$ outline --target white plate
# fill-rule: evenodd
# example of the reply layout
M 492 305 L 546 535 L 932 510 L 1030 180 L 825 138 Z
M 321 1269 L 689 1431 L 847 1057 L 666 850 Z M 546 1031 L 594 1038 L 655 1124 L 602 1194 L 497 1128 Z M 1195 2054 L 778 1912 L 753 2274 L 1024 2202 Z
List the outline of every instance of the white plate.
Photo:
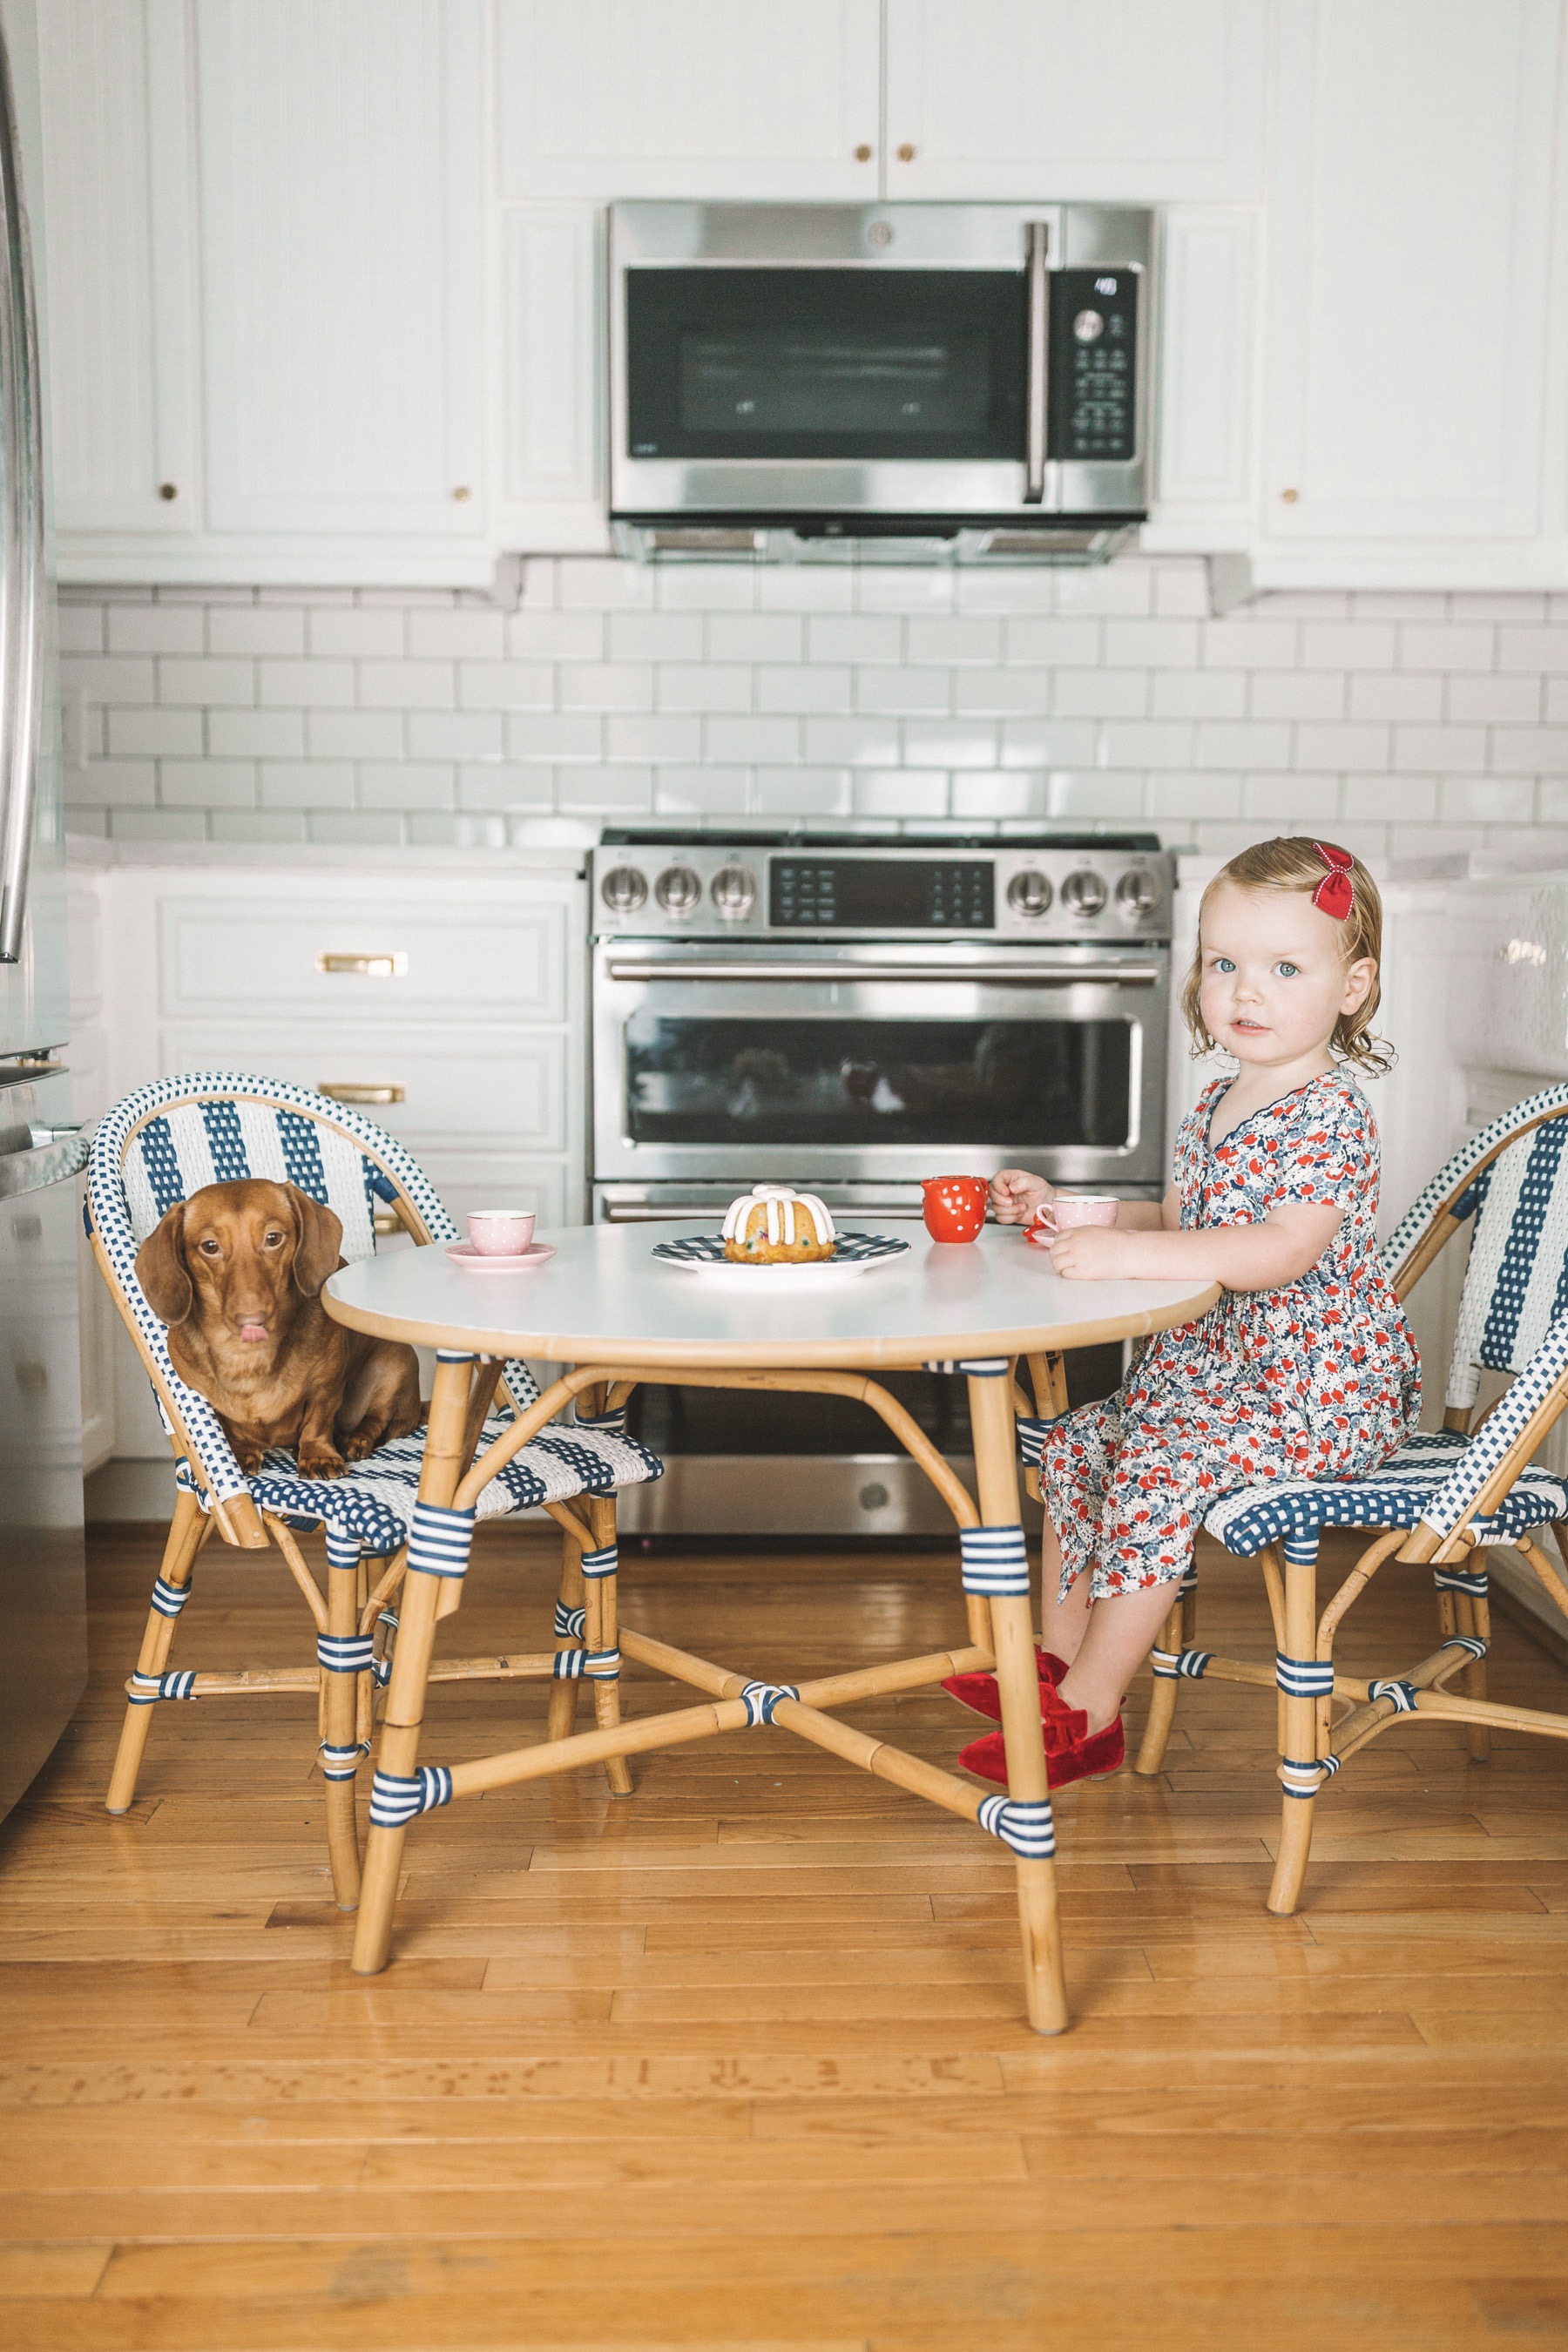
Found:
M 694 1236 L 656 1244 L 651 1254 L 658 1263 L 714 1281 L 752 1287 L 756 1294 L 832 1286 L 850 1276 L 899 1263 L 910 1250 L 909 1242 L 884 1235 L 839 1232 L 835 1256 L 825 1260 L 745 1265 L 725 1258 L 721 1235 Z

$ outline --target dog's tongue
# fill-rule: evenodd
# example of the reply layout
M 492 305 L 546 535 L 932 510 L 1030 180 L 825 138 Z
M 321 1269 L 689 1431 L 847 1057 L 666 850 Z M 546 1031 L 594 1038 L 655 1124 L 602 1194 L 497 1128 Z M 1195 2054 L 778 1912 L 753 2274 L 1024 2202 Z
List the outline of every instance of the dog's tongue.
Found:
M 258 1321 L 251 1320 L 241 1323 L 239 1333 L 241 1340 L 247 1342 L 264 1342 L 268 1336 L 266 1325 Z

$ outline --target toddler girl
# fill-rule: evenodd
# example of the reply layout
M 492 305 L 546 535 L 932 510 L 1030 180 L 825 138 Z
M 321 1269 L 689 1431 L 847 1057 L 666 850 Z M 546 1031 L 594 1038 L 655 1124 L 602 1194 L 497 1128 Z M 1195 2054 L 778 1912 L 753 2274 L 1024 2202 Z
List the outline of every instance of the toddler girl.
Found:
M 1379 1145 L 1368 1106 L 1339 1066 L 1388 1066 L 1369 1025 L 1377 1007 L 1382 904 L 1362 863 L 1331 845 L 1277 837 L 1234 857 L 1205 890 L 1183 1007 L 1197 1051 L 1225 1050 L 1240 1067 L 1208 1085 L 1177 1132 L 1173 1182 L 1163 1203 L 1121 1202 L 1115 1227 L 1066 1230 L 1051 1243 L 1053 1271 L 1069 1280 L 1138 1277 L 1219 1281 L 1225 1296 L 1203 1318 L 1144 1341 L 1121 1390 L 1059 1420 L 1046 1436 L 1040 1477 L 1047 1506 L 1041 1680 L 1052 1786 L 1122 1762 L 1121 1697 L 1165 1619 L 1205 1512 L 1227 1492 L 1272 1477 L 1364 1477 L 1386 1461 L 1416 1425 L 1420 1373 L 1412 1338 L 1376 1253 Z M 1005 1170 L 992 1182 L 992 1206 L 1001 1222 L 1028 1223 L 1053 1188 L 1023 1170 Z M 960 1759 L 977 1775 L 1005 1780 L 1002 1735 L 977 1740 Z M 982 1713 L 999 1716 L 994 1677 L 961 1677 L 950 1688 Z

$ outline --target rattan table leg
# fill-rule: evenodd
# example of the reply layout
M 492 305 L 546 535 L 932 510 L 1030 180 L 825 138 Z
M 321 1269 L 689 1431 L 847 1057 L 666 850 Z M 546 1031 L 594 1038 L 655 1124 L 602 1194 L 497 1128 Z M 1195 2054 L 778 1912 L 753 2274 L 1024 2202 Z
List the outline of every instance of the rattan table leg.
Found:
M 398 1636 L 376 1764 L 388 1772 L 406 1776 L 415 1772 L 443 1579 L 410 1567 L 405 1580 Z M 468 1358 L 438 1356 L 417 1499 L 449 1507 L 464 1469 L 470 1367 Z M 355 1973 L 375 1974 L 386 1964 L 405 1828 L 371 1826 L 368 1834 L 352 1965 Z
M 1027 1597 L 994 1597 L 990 1601 L 1010 1798 L 1026 1802 L 1048 1802 L 1048 1788 L 1030 1603 Z M 1068 2022 L 1054 1860 L 1017 1859 L 1015 1864 L 1024 1961 L 1026 1999 L 1030 2024 L 1043 2035 L 1062 2032 Z M 1008 1382 L 1003 1378 L 970 1375 L 968 1389 L 982 1524 L 990 1527 L 1016 1524 L 1019 1517 L 1015 1421 Z

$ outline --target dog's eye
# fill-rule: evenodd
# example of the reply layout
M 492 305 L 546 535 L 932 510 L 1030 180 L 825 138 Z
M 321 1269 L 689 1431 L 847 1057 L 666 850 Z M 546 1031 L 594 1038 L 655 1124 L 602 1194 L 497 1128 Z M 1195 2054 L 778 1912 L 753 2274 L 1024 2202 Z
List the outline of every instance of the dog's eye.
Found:
M 210 1256 L 216 1256 L 219 1253 L 219 1246 L 214 1239 L 208 1238 L 203 1240 L 199 1245 L 203 1253 Z
M 280 1231 L 268 1231 L 264 1237 L 264 1246 L 274 1247 L 281 1245 L 284 1236 Z

